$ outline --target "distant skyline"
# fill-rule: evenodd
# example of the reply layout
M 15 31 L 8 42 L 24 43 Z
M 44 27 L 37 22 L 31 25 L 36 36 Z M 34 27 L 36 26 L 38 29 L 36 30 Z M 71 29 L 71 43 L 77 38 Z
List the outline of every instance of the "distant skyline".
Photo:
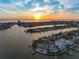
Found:
M 79 0 L 0 0 L 0 19 L 7 19 L 5 18 L 10 19 L 22 19 L 20 18 L 25 19 L 33 19 L 33 15 L 36 14 L 36 15 L 39 14 L 43 15 L 43 19 L 59 19 L 57 18 L 62 19 L 68 19 L 66 18 L 71 19 L 79 19 L 79 15 L 78 17 L 79 13 Z

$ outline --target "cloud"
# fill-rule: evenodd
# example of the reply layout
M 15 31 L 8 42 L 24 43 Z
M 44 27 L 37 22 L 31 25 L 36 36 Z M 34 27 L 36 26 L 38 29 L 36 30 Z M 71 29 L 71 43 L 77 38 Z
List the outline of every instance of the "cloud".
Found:
M 36 12 L 34 11 L 35 9 L 37 14 L 38 13 L 59 13 L 61 11 L 68 12 L 72 13 L 70 12 L 76 13 L 74 12 L 79 12 L 79 0 L 0 0 L 0 13 L 3 13 L 1 12 L 6 13 L 14 13 L 12 12 L 17 13 L 23 13 L 21 12 L 25 13 L 24 12 L 29 10 Z
M 46 6 L 39 7 L 41 6 L 31 9 L 28 10 L 31 11 L 37 14 L 39 13 L 46 14 L 47 13 L 49 14 L 52 13 L 50 14 L 55 13 L 59 10 L 54 9 L 56 8 L 48 5 L 44 5 Z
M 67 12 L 74 12 L 72 13 L 77 12 L 79 11 L 79 0 L 59 0 L 62 5 L 64 5 L 64 10 Z
M 36 3 L 32 3 L 32 6 L 37 7 L 41 6 L 40 5 L 38 2 Z
M 44 0 L 45 3 L 49 3 L 51 1 L 47 0 Z
M 24 7 L 22 0 L 20 0 L 18 2 L 14 0 L 11 3 L 7 3 L 7 2 L 4 4 L 0 2 L 0 10 L 3 10 L 5 13 L 8 13 L 6 11 L 8 11 L 10 13 L 10 12 L 18 12 L 21 11 L 23 8 L 26 8 Z M 7 4 L 6 4 L 7 3 Z

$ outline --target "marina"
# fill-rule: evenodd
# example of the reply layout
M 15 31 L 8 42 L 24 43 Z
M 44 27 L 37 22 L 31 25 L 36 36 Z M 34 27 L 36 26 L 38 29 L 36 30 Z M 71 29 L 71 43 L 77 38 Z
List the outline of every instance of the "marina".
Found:
M 79 59 L 79 0 L 0 0 L 0 59 Z
M 74 57 L 74 54 L 76 54 L 71 52 L 75 51 L 76 52 L 78 52 L 78 46 L 77 46 L 72 42 L 76 42 L 74 41 L 73 41 L 69 35 L 71 34 L 68 33 L 75 33 L 72 35 L 70 35 L 74 38 L 76 37 L 77 39 L 79 38 L 78 35 L 78 26 L 74 26 L 61 29 L 58 28 L 58 30 L 49 30 L 44 32 L 40 31 L 38 34 L 38 32 L 36 33 L 24 32 L 24 30 L 27 30 L 33 28 L 36 29 L 35 28 L 40 28 L 41 27 L 43 29 L 46 27 L 48 27 L 48 29 L 53 26 L 54 28 L 54 25 L 49 25 L 50 26 L 45 25 L 43 26 L 39 26 L 37 27 L 37 26 L 34 28 L 35 27 L 25 27 L 19 26 L 17 21 L 15 22 L 9 22 L 11 25 L 11 27 L 6 30 L 0 30 L 1 35 L 0 33 L 1 42 L 2 42 L 0 47 L 3 46 L 5 47 L 1 48 L 5 50 L 0 50 L 0 52 L 2 51 L 1 55 L 3 53 L 2 57 L 2 58 L 6 59 L 4 57 L 12 59 L 14 55 L 15 56 L 20 56 L 18 57 L 14 57 L 15 59 L 20 58 L 18 59 L 22 58 L 20 59 L 24 58 L 22 59 L 31 58 L 29 59 L 36 58 L 34 59 L 44 58 L 49 59 L 50 57 L 50 59 L 57 55 L 58 57 L 58 59 L 59 59 L 61 58 L 61 59 L 64 58 L 63 56 L 69 55 L 72 56 L 68 58 L 70 58 Z M 64 47 L 69 45 L 70 49 L 69 50 L 68 52 L 68 48 Z M 63 25 L 55 25 L 55 26 L 59 27 L 57 26 L 65 26 Z M 63 37 L 60 36 L 64 35 L 65 35 L 64 38 L 63 40 Z M 60 37 L 60 39 L 56 39 L 56 37 Z M 76 49 L 73 49 L 74 46 Z M 46 48 L 48 47 L 51 49 Z M 20 21 L 19 25 L 21 23 Z M 37 42 L 37 43 L 34 42 L 38 41 Z M 56 45 L 56 46 L 53 45 L 57 44 Z M 58 47 L 58 48 L 56 47 L 57 45 Z M 73 51 L 69 51 L 71 50 L 73 50 Z M 4 54 L 3 51 L 4 51 L 5 51 Z M 16 51 L 17 55 L 15 53 Z M 26 55 L 27 53 L 28 55 L 28 56 Z M 62 57 L 63 58 L 59 57 L 62 56 Z M 66 39 L 71 39 L 69 40 Z M 31 46 L 28 45 L 33 45 Z M 10 51 L 15 51 L 13 52 Z M 62 44 L 61 42 L 62 40 Z M 27 52 L 28 50 L 28 54 Z M 62 32 L 62 35 L 61 34 Z M 54 39 L 56 40 L 53 40 Z M 56 44 L 53 44 L 54 43 Z M 39 46 L 36 46 L 37 45 Z M 12 57 L 9 57 L 10 56 Z
M 76 30 L 74 31 L 63 33 L 54 34 L 53 36 L 45 37 L 40 38 L 37 40 L 33 42 L 33 47 L 34 49 L 33 50 L 38 52 L 39 53 L 47 55 L 54 55 L 56 52 L 56 55 L 60 55 L 61 54 L 66 53 L 70 55 L 72 55 L 71 52 L 70 54 L 68 50 L 73 49 L 76 51 L 77 50 L 73 48 L 78 46 L 75 45 L 79 45 L 78 44 L 74 42 L 79 41 L 79 34 L 78 30 Z M 65 35 L 69 35 L 72 37 L 68 39 L 68 36 Z M 67 53 L 67 51 L 68 51 L 68 52 Z

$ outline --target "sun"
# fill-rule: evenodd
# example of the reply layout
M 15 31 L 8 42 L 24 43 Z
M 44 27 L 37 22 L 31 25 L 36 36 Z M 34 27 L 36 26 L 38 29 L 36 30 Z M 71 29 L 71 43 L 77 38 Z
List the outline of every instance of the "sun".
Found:
M 41 19 L 42 15 L 43 14 L 34 14 L 34 18 L 37 19 Z

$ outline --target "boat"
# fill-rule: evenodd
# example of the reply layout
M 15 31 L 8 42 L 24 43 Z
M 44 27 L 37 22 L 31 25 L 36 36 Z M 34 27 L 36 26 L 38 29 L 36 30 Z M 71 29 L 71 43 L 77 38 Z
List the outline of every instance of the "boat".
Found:
M 36 52 L 43 54 L 47 54 L 47 51 L 39 48 L 34 50 L 36 50 Z

